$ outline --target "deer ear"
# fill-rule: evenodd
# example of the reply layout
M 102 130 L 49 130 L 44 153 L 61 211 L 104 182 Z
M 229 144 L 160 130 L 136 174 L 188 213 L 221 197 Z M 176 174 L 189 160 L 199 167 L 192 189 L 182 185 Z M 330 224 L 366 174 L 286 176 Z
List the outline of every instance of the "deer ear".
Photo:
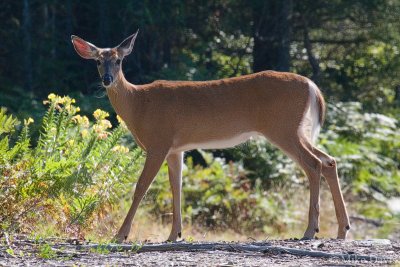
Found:
M 132 52 L 135 40 L 139 30 L 137 30 L 137 32 L 133 34 L 120 43 L 116 48 L 118 52 L 121 56 L 126 56 L 130 54 Z
M 99 49 L 94 45 L 88 42 L 87 42 L 79 37 L 74 35 L 72 35 L 71 38 L 71 40 L 76 51 L 80 56 L 86 59 L 96 59 L 98 56 L 98 51 Z

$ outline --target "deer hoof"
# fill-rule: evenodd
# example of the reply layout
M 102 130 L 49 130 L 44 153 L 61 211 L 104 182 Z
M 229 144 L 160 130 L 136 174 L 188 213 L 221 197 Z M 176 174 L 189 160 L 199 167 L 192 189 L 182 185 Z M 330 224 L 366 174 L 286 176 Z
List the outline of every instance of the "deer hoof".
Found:
M 177 242 L 182 241 L 182 234 L 183 233 L 179 232 L 176 234 L 172 234 L 172 232 L 167 240 L 167 242 Z
M 112 240 L 113 243 L 122 243 L 127 240 L 127 237 L 129 236 L 123 235 L 119 235 L 117 234 Z

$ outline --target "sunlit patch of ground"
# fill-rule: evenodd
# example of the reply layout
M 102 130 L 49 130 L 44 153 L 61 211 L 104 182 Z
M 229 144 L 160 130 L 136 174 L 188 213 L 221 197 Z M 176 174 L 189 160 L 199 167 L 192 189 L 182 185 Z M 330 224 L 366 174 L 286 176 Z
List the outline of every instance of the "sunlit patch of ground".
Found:
M 232 229 L 228 228 L 220 229 L 211 229 L 195 221 L 191 224 L 184 222 L 182 236 L 185 240 L 196 241 L 236 241 L 241 242 L 245 241 L 298 238 L 301 238 L 307 225 L 308 215 L 309 192 L 307 188 L 301 187 L 296 189 L 297 191 L 291 199 L 285 199 L 288 209 L 285 213 L 284 223 L 277 228 L 268 225 L 261 229 L 255 229 L 250 232 L 246 232 L 242 229 Z M 171 226 L 172 214 L 165 214 L 157 217 L 148 213 L 145 204 L 139 208 L 135 217 L 131 232 L 128 241 L 141 242 L 164 242 L 170 234 Z M 120 209 L 116 209 L 109 212 L 93 223 L 91 227 L 83 232 L 80 237 L 89 240 L 96 242 L 109 242 L 117 231 L 123 220 L 130 205 L 129 201 L 121 202 Z M 348 239 L 392 238 L 390 239 L 400 238 L 395 236 L 396 229 L 400 230 L 400 223 L 395 221 L 385 222 L 379 227 L 369 222 L 361 220 L 351 220 L 351 231 L 349 232 Z M 332 198 L 326 183 L 322 181 L 321 186 L 320 231 L 317 235 L 318 238 L 335 238 L 337 234 L 337 222 Z M 78 238 L 74 234 L 68 233 L 59 233 L 56 229 L 57 222 L 46 221 L 34 228 L 29 234 L 40 237 L 59 236 L 67 238 Z M 350 216 L 356 216 L 353 206 L 361 203 L 348 203 L 348 211 Z
M 308 215 L 309 192 L 307 188 L 303 188 L 300 193 L 294 194 L 292 199 L 287 200 L 289 209 L 285 218 L 286 223 L 278 229 L 268 226 L 263 229 L 255 229 L 251 232 L 244 232 L 243 229 L 229 229 L 229 228 L 213 230 L 193 222 L 193 226 L 187 223 L 183 223 L 183 238 L 198 241 L 242 241 L 295 238 L 301 238 L 307 225 Z M 152 216 L 146 213 L 146 207 L 142 207 L 138 212 L 135 218 L 129 239 L 131 241 L 144 241 L 161 242 L 166 240 L 170 232 L 172 216 L 171 214 L 163 215 L 164 218 Z M 320 231 L 317 235 L 318 238 L 336 238 L 337 232 L 337 222 L 332 198 L 328 187 L 322 182 L 321 187 Z M 97 228 L 93 227 L 87 236 L 100 237 L 103 239 L 111 238 L 117 230 L 125 215 L 125 212 L 119 211 L 115 211 L 98 223 Z M 348 237 L 350 239 L 389 238 L 392 237 L 380 228 L 365 221 L 351 220 L 352 227 Z M 349 216 L 354 216 L 355 214 L 352 203 L 348 203 L 348 208 Z M 115 222 L 116 217 L 119 222 Z

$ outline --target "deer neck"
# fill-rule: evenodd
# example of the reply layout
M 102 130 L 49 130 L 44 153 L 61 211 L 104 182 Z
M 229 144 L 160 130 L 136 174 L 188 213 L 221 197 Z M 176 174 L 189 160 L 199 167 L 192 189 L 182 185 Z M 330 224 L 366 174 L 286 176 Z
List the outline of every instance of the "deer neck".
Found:
M 135 97 L 137 89 L 136 86 L 130 83 L 125 79 L 124 75 L 121 70 L 120 70 L 113 85 L 107 88 L 107 94 L 112 105 L 117 114 L 123 119 L 129 128 L 131 128 L 134 121 Z

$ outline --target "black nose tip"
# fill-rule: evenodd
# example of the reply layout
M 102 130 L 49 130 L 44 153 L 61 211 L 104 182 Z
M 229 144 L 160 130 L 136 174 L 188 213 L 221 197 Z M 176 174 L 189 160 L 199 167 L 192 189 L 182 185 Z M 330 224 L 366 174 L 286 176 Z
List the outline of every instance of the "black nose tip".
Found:
M 109 74 L 105 74 L 102 79 L 104 85 L 106 86 L 110 85 L 113 81 L 113 77 Z

